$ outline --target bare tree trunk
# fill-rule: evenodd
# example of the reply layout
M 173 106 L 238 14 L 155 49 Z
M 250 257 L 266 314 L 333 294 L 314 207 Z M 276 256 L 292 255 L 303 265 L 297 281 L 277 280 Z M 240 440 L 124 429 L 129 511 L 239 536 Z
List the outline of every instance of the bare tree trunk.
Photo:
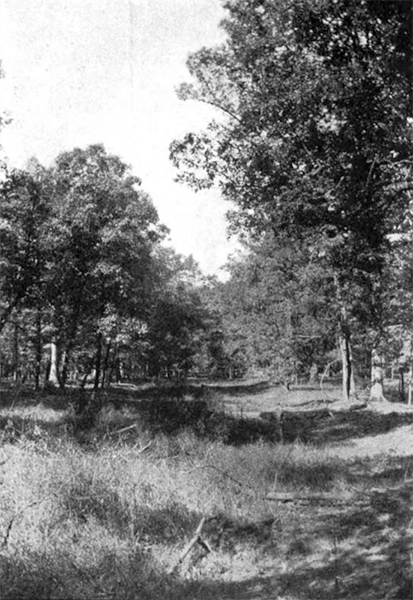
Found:
M 399 393 L 401 402 L 404 402 L 405 396 L 405 387 L 404 370 L 403 366 L 399 366 Z
M 349 340 L 348 339 L 348 343 L 350 362 L 351 367 L 350 378 L 350 397 L 353 398 L 357 398 L 356 386 L 355 379 L 355 373 L 353 357 L 351 345 Z
M 96 345 L 95 368 L 94 390 L 98 390 L 100 381 L 102 356 L 102 334 L 98 333 L 96 337 Z
M 106 347 L 105 358 L 104 356 L 102 374 L 101 387 L 104 388 L 108 382 L 109 368 L 109 363 L 111 347 L 111 343 L 110 340 Z
M 342 383 L 343 397 L 347 401 L 356 396 L 356 391 L 352 356 L 349 336 L 342 333 L 339 338 L 339 343 L 342 360 Z
M 61 381 L 63 388 L 65 385 L 67 380 L 68 374 L 68 370 L 73 350 L 75 346 L 77 332 L 78 328 L 83 292 L 83 288 L 82 288 L 76 304 L 68 336 L 68 340 L 65 354 L 62 366 L 61 373 Z
M 337 274 L 335 274 L 334 279 L 336 290 L 336 296 L 340 310 L 340 321 L 339 344 L 342 360 L 342 381 L 343 397 L 347 401 L 356 396 L 355 380 L 354 376 L 353 363 L 350 341 L 350 330 L 347 321 L 347 312 L 345 304 L 342 297 L 342 291 L 339 279 Z
M 117 354 L 117 344 L 115 343 L 113 347 L 112 353 L 112 357 L 109 363 L 109 371 L 107 377 L 107 382 L 110 384 L 112 382 L 114 373 L 116 368 L 118 359 Z
M 18 383 L 21 377 L 20 360 L 19 336 L 19 329 L 17 317 L 14 322 L 13 335 L 13 382 Z
M 85 388 L 87 381 L 88 378 L 92 371 L 94 360 L 94 358 L 93 358 L 88 362 L 87 367 L 85 373 L 84 372 L 83 377 L 80 386 L 82 390 Z
M 68 375 L 68 371 L 73 345 L 69 343 L 64 353 L 61 369 L 61 381 L 62 387 L 64 387 L 67 381 Z
M 373 348 L 372 352 L 371 361 L 371 380 L 370 401 L 379 402 L 387 401 L 384 395 L 383 383 L 384 385 L 384 363 L 383 356 L 378 352 L 377 348 Z
M 42 333 L 41 329 L 42 323 L 42 315 L 40 310 L 37 310 L 36 315 L 36 321 L 35 325 L 36 329 L 35 350 L 35 388 L 37 391 L 40 387 L 41 368 L 42 354 Z
M 316 363 L 314 362 L 313 362 L 310 369 L 309 376 L 309 383 L 312 384 L 316 383 L 318 379 L 318 368 Z
M 53 385 L 57 386 L 59 385 L 58 370 L 58 364 L 57 357 L 58 357 L 56 341 L 52 340 L 50 343 L 50 370 L 48 378 L 48 382 Z
M 407 402 L 409 406 L 412 406 L 412 397 L 413 377 L 413 362 L 411 362 L 410 365 L 408 379 L 408 389 Z

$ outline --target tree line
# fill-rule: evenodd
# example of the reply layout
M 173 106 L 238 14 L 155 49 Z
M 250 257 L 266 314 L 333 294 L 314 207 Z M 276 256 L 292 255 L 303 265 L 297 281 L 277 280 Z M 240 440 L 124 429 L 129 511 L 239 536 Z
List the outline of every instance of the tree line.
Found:
M 51 168 L 45 169 L 35 160 L 30 160 L 26 170 L 11 170 L 1 184 L 1 330 L 2 344 L 1 361 L 2 375 L 17 380 L 32 380 L 37 388 L 46 383 L 63 387 L 69 382 L 84 384 L 91 381 L 96 389 L 112 381 L 150 377 L 172 377 L 189 371 L 208 328 L 208 312 L 201 300 L 202 277 L 194 260 L 180 256 L 165 245 L 167 230 L 160 222 L 154 206 L 138 180 L 118 157 L 109 155 L 101 144 L 60 154 Z
M 239 294 L 231 298 L 232 305 L 252 328 L 247 344 L 258 362 L 272 364 L 277 370 L 294 371 L 309 360 L 326 364 L 337 346 L 340 350 L 345 398 L 355 395 L 355 371 L 366 364 L 371 368 L 372 398 L 382 399 L 385 363 L 409 345 L 405 365 L 411 364 L 412 324 L 412 188 L 412 14 L 410 1 L 288 0 L 229 0 L 224 4 L 228 15 L 221 25 L 227 35 L 225 43 L 213 48 L 204 48 L 188 57 L 190 80 L 178 89 L 181 99 L 205 103 L 217 108 L 217 116 L 203 132 L 191 132 L 171 144 L 171 157 L 178 170 L 178 179 L 199 190 L 218 185 L 222 194 L 235 207 L 229 215 L 231 229 L 241 233 L 248 249 L 247 256 L 230 267 Z M 239 336 L 239 318 L 228 317 L 234 332 Z
M 1 366 L 3 376 L 30 376 L 38 387 L 45 381 L 64 387 L 69 381 L 82 384 L 92 381 L 96 389 L 114 380 L 199 375 L 229 379 L 255 373 L 289 385 L 299 377 L 314 378 L 340 371 L 345 399 L 356 395 L 356 378 L 370 376 L 372 399 L 383 399 L 383 381 L 386 365 L 398 365 L 401 381 L 412 366 L 413 280 L 412 137 L 412 17 L 410 1 L 338 0 L 229 0 L 224 4 L 227 16 L 221 25 L 227 40 L 218 47 L 201 49 L 188 57 L 190 80 L 177 90 L 181 99 L 209 104 L 216 109 L 216 117 L 204 131 L 191 132 L 171 143 L 170 157 L 177 170 L 177 179 L 197 190 L 218 186 L 224 199 L 230 200 L 229 231 L 238 235 L 244 249 L 227 264 L 228 281 L 203 277 L 193 259 L 181 257 L 165 246 L 167 231 L 137 179 L 118 157 L 109 155 L 101 144 L 62 153 L 47 170 L 33 159 L 24 170 L 7 171 L 1 186 Z

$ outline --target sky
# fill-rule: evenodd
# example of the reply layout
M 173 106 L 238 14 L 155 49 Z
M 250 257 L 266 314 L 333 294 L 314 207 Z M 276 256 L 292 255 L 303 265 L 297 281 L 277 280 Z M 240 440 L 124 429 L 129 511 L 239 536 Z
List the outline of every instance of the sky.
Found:
M 218 26 L 224 14 L 220 0 L 0 0 L 0 56 L 5 77 L 0 83 L 0 110 L 7 110 L 13 121 L 2 130 L 0 143 L 10 165 L 21 167 L 34 155 L 47 167 L 61 151 L 102 142 L 108 151 L 119 155 L 142 181 L 142 188 L 149 193 L 158 211 L 160 220 L 170 228 L 172 244 L 179 253 L 194 256 L 206 274 L 218 273 L 236 243 L 227 239 L 225 213 L 229 207 L 220 197 L 217 189 L 196 193 L 173 180 L 176 174 L 168 156 L 169 143 L 187 132 L 202 129 L 214 115 L 212 108 L 193 102 L 183 102 L 177 98 L 175 88 L 189 77 L 185 64 L 188 54 L 204 46 L 213 46 L 224 41 L 224 34 Z

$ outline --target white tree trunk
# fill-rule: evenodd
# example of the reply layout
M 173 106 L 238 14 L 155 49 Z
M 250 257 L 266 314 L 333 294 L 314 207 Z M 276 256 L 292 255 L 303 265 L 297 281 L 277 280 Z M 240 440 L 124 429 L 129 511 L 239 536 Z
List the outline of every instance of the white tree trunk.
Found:
M 383 382 L 384 384 L 384 363 L 383 356 L 378 352 L 376 348 L 373 348 L 372 352 L 371 363 L 371 380 L 370 401 L 379 402 L 387 401 L 384 395 Z
M 57 347 L 55 341 L 50 342 L 50 371 L 48 379 L 48 382 L 53 385 L 59 385 L 58 373 L 57 360 Z

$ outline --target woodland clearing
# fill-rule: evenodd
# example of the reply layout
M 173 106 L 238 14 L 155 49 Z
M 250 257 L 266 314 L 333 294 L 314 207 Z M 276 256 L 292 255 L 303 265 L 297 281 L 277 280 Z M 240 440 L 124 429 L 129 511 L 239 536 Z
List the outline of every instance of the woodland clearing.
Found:
M 26 389 L 18 398 L 9 390 L 3 392 L 0 416 L 1 439 L 0 462 L 0 543 L 1 597 L 5 599 L 154 599 L 163 597 L 179 599 L 276 600 L 321 599 L 408 599 L 412 598 L 413 522 L 413 409 L 392 402 L 386 409 L 331 410 L 336 405 L 340 407 L 339 390 L 295 389 L 289 394 L 279 388 L 249 384 L 234 386 L 204 386 L 200 392 L 190 388 L 180 397 L 172 397 L 170 390 L 155 393 L 153 387 L 119 386 L 106 393 L 104 406 L 93 425 L 81 422 L 67 406 L 68 396 L 38 394 Z M 274 421 L 264 415 L 281 403 L 284 412 Z

